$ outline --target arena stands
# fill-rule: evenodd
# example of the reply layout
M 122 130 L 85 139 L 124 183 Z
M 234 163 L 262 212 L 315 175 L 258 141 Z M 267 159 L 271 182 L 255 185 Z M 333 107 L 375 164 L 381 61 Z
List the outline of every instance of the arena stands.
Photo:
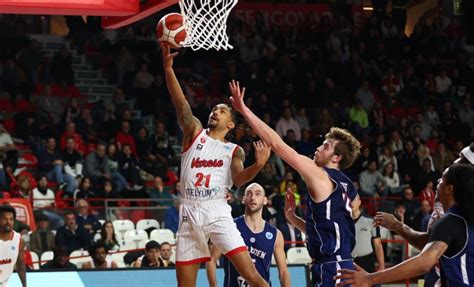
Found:
M 273 25 L 260 15 L 250 25 L 238 10 L 232 14 L 228 26 L 234 49 L 223 53 L 180 51 L 175 64 L 181 83 L 196 116 L 206 123 L 210 107 L 217 102 L 228 102 L 227 81 L 235 78 L 248 88 L 246 104 L 280 133 L 287 143 L 310 157 L 331 126 L 343 127 L 354 133 L 363 144 L 362 155 L 347 173 L 360 189 L 365 211 L 372 216 L 378 209 L 393 213 L 408 223 L 420 225 L 422 220 L 414 220 L 420 209 L 420 203 L 426 199 L 431 205 L 437 178 L 473 138 L 474 128 L 472 55 L 464 49 L 462 29 L 455 17 L 438 14 L 420 20 L 409 37 L 392 16 L 376 11 L 356 22 L 350 5 L 325 5 L 326 12 L 313 17 L 309 16 L 296 26 Z M 125 28 L 103 31 L 95 20 L 70 22 L 77 26 L 65 37 L 43 35 L 26 16 L 2 15 L 0 19 L 0 34 L 4 40 L 0 45 L 0 156 L 2 163 L 0 170 L 1 198 L 30 200 L 36 217 L 45 214 L 56 228 L 63 225 L 62 215 L 73 209 L 75 198 L 84 198 L 90 203 L 90 213 L 102 220 L 112 220 L 120 251 L 112 251 L 109 255 L 120 267 L 129 266 L 124 261 L 125 251 L 143 248 L 148 240 L 175 243 L 175 234 L 164 224 L 166 211 L 173 208 L 179 184 L 179 157 L 181 136 L 164 82 L 160 55 L 154 33 L 154 25 L 169 9 Z M 306 186 L 297 173 L 274 156 L 258 178 L 264 180 L 267 196 L 271 199 L 266 218 L 278 226 L 286 224 L 282 212 L 286 187 L 291 185 L 298 198 L 298 212 L 305 213 Z M 246 152 L 245 166 L 253 163 L 252 143 L 257 135 L 241 120 L 231 136 Z M 82 250 L 71 251 L 71 262 L 79 266 L 89 259 L 86 248 L 93 240 L 103 238 L 93 232 Z M 288 250 L 288 262 L 305 263 L 309 260 L 304 248 L 293 247 Z M 46 192 L 37 191 L 43 204 L 36 203 L 35 190 L 43 176 L 47 176 L 47 190 L 52 190 L 55 196 L 46 198 Z M 234 189 L 231 201 L 235 215 L 242 214 L 239 189 Z M 390 242 L 387 256 L 395 261 L 400 260 L 404 251 Z M 31 253 L 33 261 L 53 259 L 51 252 L 40 254 Z M 68 141 L 77 154 L 66 153 Z M 28 237 L 28 225 L 19 230 Z M 304 5 L 315 1 L 292 1 Z M 393 239 L 389 231 L 383 239 Z M 423 226 L 412 226 L 419 231 Z

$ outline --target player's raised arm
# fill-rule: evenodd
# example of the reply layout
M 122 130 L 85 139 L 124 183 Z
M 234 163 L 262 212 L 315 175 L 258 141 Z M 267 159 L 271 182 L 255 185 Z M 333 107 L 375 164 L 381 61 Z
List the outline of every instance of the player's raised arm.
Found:
M 23 287 L 26 287 L 27 285 L 26 274 L 26 266 L 24 261 L 24 257 L 25 243 L 22 239 L 20 239 L 20 243 L 18 257 L 15 266 L 17 272 L 20 278 L 21 283 Z
M 287 188 L 287 191 L 285 197 L 285 218 L 292 224 L 301 231 L 301 232 L 306 234 L 306 221 L 302 218 L 296 215 L 295 210 L 296 210 L 295 203 L 295 198 L 294 194 L 291 189 L 292 188 Z
M 333 189 L 332 184 L 324 170 L 316 165 L 311 159 L 298 153 L 284 142 L 282 138 L 277 133 L 254 114 L 245 104 L 243 100 L 246 88 L 240 89 L 239 82 L 233 81 L 229 84 L 232 95 L 230 99 L 234 109 L 241 113 L 254 131 L 258 134 L 260 138 L 268 144 L 274 152 L 304 177 L 307 183 L 311 187 L 313 192 L 319 193 L 318 189 L 324 190 L 328 194 L 323 194 L 322 197 L 326 198 Z M 325 186 L 322 188 L 318 188 L 316 184 L 312 184 L 313 179 L 321 179 L 320 185 Z
M 165 73 L 166 84 L 177 113 L 177 116 L 179 124 L 184 133 L 185 138 L 183 142 L 184 148 L 189 144 L 202 127 L 201 122 L 193 116 L 191 108 L 181 88 L 173 69 L 173 63 L 174 59 L 178 54 L 178 52 L 172 53 L 170 51 L 170 47 L 160 42 L 160 46 L 162 51 L 162 56 Z

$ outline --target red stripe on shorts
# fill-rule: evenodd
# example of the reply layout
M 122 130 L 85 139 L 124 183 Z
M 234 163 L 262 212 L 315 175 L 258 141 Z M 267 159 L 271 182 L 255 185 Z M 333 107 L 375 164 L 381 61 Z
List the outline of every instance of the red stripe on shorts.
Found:
M 178 265 L 190 265 L 205 262 L 211 261 L 209 260 L 212 258 L 208 257 L 201 257 L 203 258 L 199 258 L 187 261 L 176 261 L 175 264 Z
M 248 251 L 248 248 L 246 246 L 242 246 L 237 248 L 236 248 L 226 253 L 225 256 L 230 257 L 238 253 Z

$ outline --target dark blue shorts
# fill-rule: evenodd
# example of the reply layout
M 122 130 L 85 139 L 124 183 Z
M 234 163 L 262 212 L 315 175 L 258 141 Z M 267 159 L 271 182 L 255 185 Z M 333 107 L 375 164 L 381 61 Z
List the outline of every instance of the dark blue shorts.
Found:
M 345 259 L 347 260 L 333 261 L 329 261 L 322 263 L 317 263 L 313 264 L 312 269 L 312 287 L 333 287 L 337 283 L 334 278 L 337 274 L 337 270 L 344 269 L 350 269 L 354 270 L 353 261 L 352 259 Z

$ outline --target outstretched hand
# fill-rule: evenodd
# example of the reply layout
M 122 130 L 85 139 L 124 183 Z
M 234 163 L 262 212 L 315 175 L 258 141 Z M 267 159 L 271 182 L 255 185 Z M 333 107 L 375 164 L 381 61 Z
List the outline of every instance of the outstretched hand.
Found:
M 263 141 L 259 140 L 254 142 L 253 143 L 255 151 L 255 160 L 256 164 L 262 167 L 265 165 L 269 158 L 271 153 L 271 149 L 270 146 Z
M 173 65 L 174 59 L 178 54 L 178 52 L 171 53 L 170 48 L 170 46 L 165 43 L 160 41 L 159 44 L 162 52 L 163 66 L 165 70 L 167 69 L 171 69 Z
M 444 216 L 444 212 L 443 209 L 435 206 L 433 211 L 429 219 L 428 224 L 428 231 L 430 231 L 432 226 L 436 222 Z
M 381 226 L 389 230 L 393 231 L 398 223 L 400 222 L 394 215 L 383 212 L 377 212 L 373 222 L 374 227 L 378 227 Z
M 337 287 L 349 285 L 357 287 L 367 287 L 372 286 L 370 279 L 369 273 L 356 264 L 354 262 L 355 272 L 354 270 L 346 269 L 342 269 L 337 271 L 338 275 L 334 277 L 334 280 L 344 280 L 339 283 L 335 285 L 337 286 Z
M 245 108 L 245 104 L 243 100 L 245 93 L 245 88 L 244 86 L 241 90 L 239 81 L 232 80 L 229 84 L 230 89 L 232 96 L 230 97 L 230 101 L 234 109 L 240 112 Z

